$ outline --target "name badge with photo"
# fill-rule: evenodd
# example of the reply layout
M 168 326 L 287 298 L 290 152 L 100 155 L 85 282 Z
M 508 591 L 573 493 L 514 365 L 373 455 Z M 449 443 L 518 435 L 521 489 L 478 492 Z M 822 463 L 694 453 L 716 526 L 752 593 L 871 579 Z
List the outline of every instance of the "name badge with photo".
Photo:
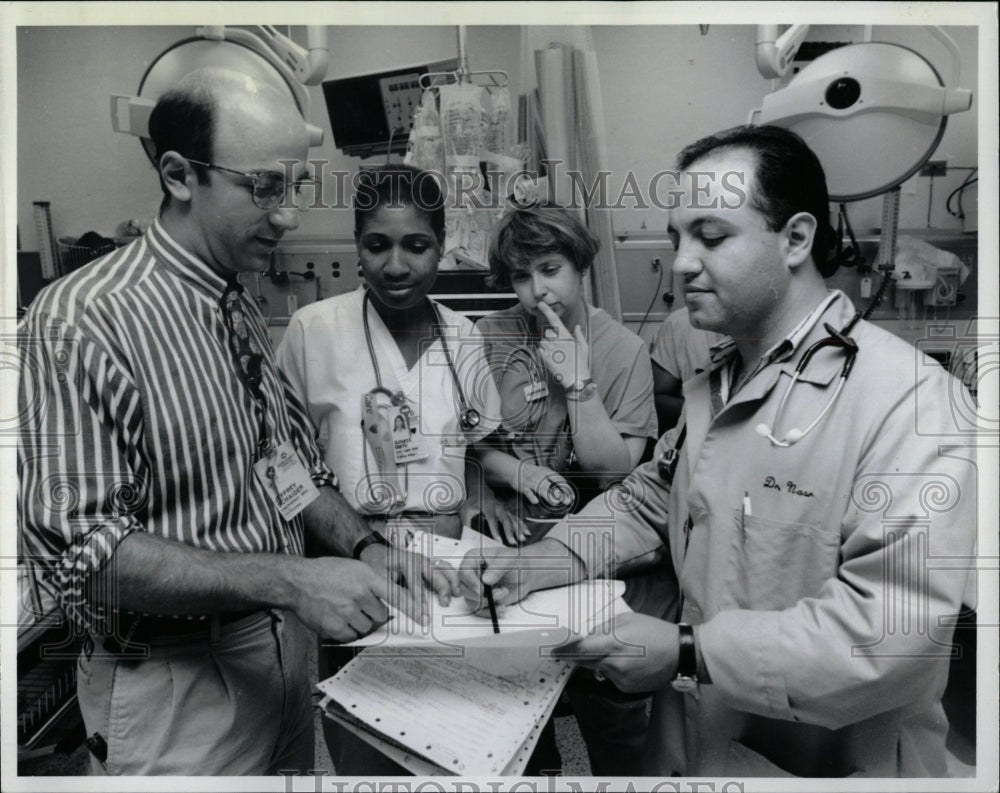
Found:
M 394 406 L 385 413 L 387 421 L 392 430 L 392 438 L 394 459 L 397 465 L 426 459 L 429 455 L 424 443 L 418 431 L 418 418 L 416 413 L 408 408 Z
M 266 492 L 286 520 L 290 520 L 294 517 L 319 496 L 319 492 L 301 461 L 291 441 L 286 440 L 275 449 L 274 453 L 254 464 L 255 474 Z

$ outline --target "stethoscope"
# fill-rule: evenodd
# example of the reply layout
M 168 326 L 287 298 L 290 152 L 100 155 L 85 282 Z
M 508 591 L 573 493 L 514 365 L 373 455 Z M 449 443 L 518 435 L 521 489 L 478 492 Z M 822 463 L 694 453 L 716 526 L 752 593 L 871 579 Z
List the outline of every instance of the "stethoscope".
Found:
M 502 427 L 501 431 L 512 442 L 528 440 L 532 448 L 533 461 L 537 464 L 551 467 L 549 455 L 544 450 L 538 438 L 537 429 L 548 407 L 549 393 L 545 366 L 539 361 L 537 347 L 520 345 L 507 355 L 500 370 L 501 378 L 499 385 L 502 391 L 504 377 L 523 371 L 527 373 L 528 383 L 524 386 L 525 400 L 524 412 L 510 419 L 517 422 L 516 428 Z M 564 462 L 567 469 L 572 468 L 577 459 L 575 451 L 571 445 L 566 453 Z M 568 414 L 560 428 L 560 433 L 568 434 L 571 428 Z M 589 316 L 586 332 L 589 340 Z M 528 394 L 537 395 L 529 398 Z
M 858 312 L 843 330 L 838 332 L 828 323 L 823 324 L 830 336 L 818 341 L 808 348 L 795 368 L 794 374 L 780 401 L 771 427 L 763 423 L 756 425 L 756 432 L 770 441 L 773 446 L 786 448 L 798 442 L 816 426 L 830 410 L 838 398 L 852 369 L 859 350 L 857 343 L 847 335 L 862 315 Z M 846 356 L 837 386 L 833 394 L 817 417 L 804 429 L 790 428 L 781 440 L 774 436 L 782 412 L 792 390 L 807 366 L 814 354 L 825 347 L 836 347 L 845 350 Z
M 435 317 L 436 326 L 448 367 L 457 390 L 459 402 L 459 425 L 464 432 L 470 432 L 476 429 L 482 421 L 479 411 L 469 405 L 457 373 L 452 356 L 442 329 L 441 319 L 437 306 L 431 302 Z M 363 323 L 367 347 L 376 381 L 376 387 L 369 393 L 387 395 L 395 406 L 407 409 L 406 400 L 401 392 L 394 394 L 384 387 L 378 362 L 375 352 L 368 317 L 369 293 L 366 289 L 363 300 Z
M 402 391 L 394 393 L 384 386 L 378 361 L 374 348 L 368 316 L 369 292 L 365 289 L 362 312 L 366 343 L 377 386 L 367 393 L 374 395 L 383 395 L 410 420 L 414 413 Z M 459 425 L 464 432 L 472 432 L 481 422 L 481 415 L 476 409 L 471 407 L 466 400 L 447 342 L 441 329 L 441 320 L 437 307 L 431 303 L 435 316 L 436 327 L 443 347 L 448 367 L 457 390 L 459 401 Z M 363 439 L 362 455 L 364 460 L 365 480 L 368 484 L 369 496 L 375 504 L 380 501 L 373 488 L 368 461 L 367 441 Z M 404 482 L 402 494 L 393 500 L 396 505 L 405 504 L 408 497 L 409 473 L 409 465 L 404 463 Z

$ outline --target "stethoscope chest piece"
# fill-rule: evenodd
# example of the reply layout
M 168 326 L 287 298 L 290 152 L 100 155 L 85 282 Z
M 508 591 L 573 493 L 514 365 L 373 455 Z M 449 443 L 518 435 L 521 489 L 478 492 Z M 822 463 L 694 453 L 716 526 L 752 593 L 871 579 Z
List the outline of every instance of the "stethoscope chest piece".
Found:
M 475 408 L 467 407 L 461 410 L 460 417 L 460 425 L 464 432 L 469 432 L 477 428 L 481 422 L 481 415 Z

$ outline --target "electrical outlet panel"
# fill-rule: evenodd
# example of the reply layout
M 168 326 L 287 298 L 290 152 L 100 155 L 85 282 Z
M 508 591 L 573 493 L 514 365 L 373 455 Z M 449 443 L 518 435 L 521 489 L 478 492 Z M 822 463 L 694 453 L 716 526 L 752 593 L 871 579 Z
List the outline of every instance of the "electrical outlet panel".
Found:
M 945 176 L 947 171 L 947 161 L 943 160 L 930 160 L 920 168 L 920 176 L 931 177 L 936 177 Z
M 327 240 L 307 238 L 282 241 L 275 253 L 272 270 L 258 275 L 253 285 L 247 284 L 251 292 L 259 297 L 263 311 L 271 326 L 284 326 L 295 310 L 316 301 L 355 290 L 362 282 L 355 243 L 349 240 Z

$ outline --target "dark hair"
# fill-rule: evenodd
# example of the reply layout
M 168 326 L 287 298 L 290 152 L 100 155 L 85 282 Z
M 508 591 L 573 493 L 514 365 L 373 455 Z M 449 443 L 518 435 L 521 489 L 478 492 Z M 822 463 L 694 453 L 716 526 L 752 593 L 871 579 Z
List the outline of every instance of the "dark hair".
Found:
M 573 213 L 564 207 L 549 203 L 542 203 L 531 206 L 518 207 L 503 216 L 492 234 L 488 256 L 490 271 L 487 281 L 491 286 L 508 287 L 510 269 L 528 267 L 531 261 L 544 254 L 559 254 L 565 256 L 580 273 L 586 272 L 592 264 L 600 246 L 600 240 L 582 224 Z
M 355 219 L 355 238 L 360 238 L 366 217 L 384 206 L 393 207 L 410 206 L 427 217 L 430 226 L 439 242 L 443 244 L 445 233 L 445 207 L 443 195 L 435 174 L 407 165 L 395 164 L 362 169 L 354 179 L 355 193 L 353 200 Z
M 159 167 L 161 157 L 168 151 L 174 151 L 185 157 L 207 162 L 213 160 L 217 105 L 215 97 L 205 86 L 190 86 L 192 87 L 170 89 L 161 95 L 151 113 L 148 124 L 150 137 L 155 147 L 154 164 Z M 207 170 L 202 166 L 192 164 L 200 184 L 208 180 Z M 161 187 L 166 198 L 170 196 L 161 176 Z
M 824 279 L 836 271 L 838 263 L 828 261 L 828 247 L 833 233 L 829 223 L 829 200 L 824 171 L 816 155 L 799 135 L 782 127 L 770 125 L 746 125 L 732 128 L 707 136 L 684 148 L 677 157 L 678 170 L 687 170 L 691 165 L 714 151 L 722 149 L 747 149 L 756 156 L 755 187 L 750 196 L 750 204 L 767 219 L 770 230 L 779 232 L 794 214 L 806 211 L 818 221 L 811 250 L 814 263 Z

